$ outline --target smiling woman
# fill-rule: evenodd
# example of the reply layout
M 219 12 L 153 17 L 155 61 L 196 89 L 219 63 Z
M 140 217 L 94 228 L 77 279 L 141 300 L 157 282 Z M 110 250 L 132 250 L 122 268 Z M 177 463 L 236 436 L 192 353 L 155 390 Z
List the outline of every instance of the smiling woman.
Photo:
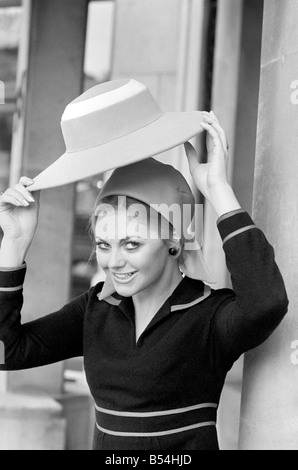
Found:
M 68 153 L 53 166 L 34 182 L 24 177 L 0 196 L 0 224 L 4 233 L 0 254 L 0 339 L 5 346 L 6 362 L 0 368 L 6 370 L 31 368 L 83 355 L 87 381 L 95 403 L 96 421 L 93 448 L 99 450 L 170 450 L 217 450 L 216 412 L 227 372 L 242 353 L 257 346 L 267 339 L 286 314 L 288 301 L 283 281 L 275 261 L 273 249 L 247 213 L 242 210 L 227 179 L 227 143 L 225 133 L 214 114 L 205 112 L 183 115 L 165 115 L 158 109 L 144 86 L 128 87 L 118 82 L 97 87 L 78 101 L 83 101 L 85 117 L 72 119 L 66 124 L 68 137 L 73 143 L 77 134 L 89 143 L 99 138 L 99 129 L 115 132 L 114 138 L 104 144 L 99 140 L 86 151 L 78 146 L 73 166 L 73 152 Z M 25 324 L 21 324 L 22 288 L 26 270 L 25 257 L 33 239 L 38 220 L 39 194 L 35 189 L 50 187 L 82 178 L 82 171 L 97 171 L 101 165 L 116 167 L 99 194 L 92 222 L 98 264 L 106 274 L 106 278 L 56 312 Z M 217 223 L 234 289 L 212 289 L 209 285 L 213 280 L 204 261 L 200 247 L 188 226 L 196 214 L 194 197 L 184 177 L 172 166 L 158 162 L 152 155 L 183 142 L 194 183 L 210 203 L 218 217 Z M 194 148 L 184 140 L 194 134 L 199 119 L 198 132 L 207 131 L 208 162 L 203 165 L 198 162 Z M 142 115 L 144 127 L 136 117 L 135 108 Z M 102 102 L 107 105 L 102 115 Z M 120 93 L 112 94 L 114 86 Z M 117 120 L 121 108 L 121 122 Z M 88 113 L 91 98 L 93 104 Z M 101 138 L 108 137 L 103 131 Z M 85 165 L 87 156 L 90 166 Z
M 169 285 L 169 279 L 172 278 L 173 286 L 181 282 L 182 274 L 179 268 L 179 259 L 182 249 L 181 243 L 172 225 L 168 222 L 158 212 L 154 215 L 149 206 L 136 199 L 123 196 L 111 196 L 101 199 L 94 214 L 98 214 L 96 221 L 93 221 L 97 260 L 98 264 L 106 274 L 116 292 L 125 297 L 133 297 L 135 309 L 136 335 L 137 340 L 155 314 L 158 306 L 147 300 L 155 298 L 159 304 L 163 304 L 165 294 L 164 287 Z

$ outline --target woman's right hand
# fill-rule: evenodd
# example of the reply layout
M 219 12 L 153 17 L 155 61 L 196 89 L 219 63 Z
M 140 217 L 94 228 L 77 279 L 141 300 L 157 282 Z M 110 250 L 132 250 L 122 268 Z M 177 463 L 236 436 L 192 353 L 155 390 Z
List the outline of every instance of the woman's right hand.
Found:
M 23 247 L 26 252 L 31 243 L 38 223 L 39 201 L 40 192 L 30 193 L 26 188 L 34 182 L 30 178 L 22 177 L 18 184 L 7 189 L 0 197 L 0 227 L 2 228 L 4 236 L 3 241 Z

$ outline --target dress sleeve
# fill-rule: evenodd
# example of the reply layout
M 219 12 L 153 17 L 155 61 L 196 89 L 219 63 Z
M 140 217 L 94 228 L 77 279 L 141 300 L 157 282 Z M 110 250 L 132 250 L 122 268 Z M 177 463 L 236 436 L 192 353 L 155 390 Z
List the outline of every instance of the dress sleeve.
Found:
M 0 336 L 1 346 L 4 353 L 4 359 L 0 361 L 0 370 L 20 370 L 44 365 L 83 355 L 83 323 L 88 297 L 88 292 L 82 295 L 65 306 L 58 311 L 33 321 L 21 324 L 21 311 L 23 304 L 23 286 L 26 270 L 25 264 L 17 268 L 11 269 L 0 268 Z
M 282 277 L 274 258 L 274 250 L 267 240 L 264 234 L 254 223 L 248 214 L 242 210 L 236 210 L 221 217 L 218 221 L 218 229 L 223 241 L 227 267 L 230 272 L 233 290 L 225 296 L 225 300 L 216 313 L 214 320 L 215 336 L 218 347 L 234 362 L 242 353 L 259 345 L 266 340 L 282 320 L 287 311 L 288 303 L 287 295 Z

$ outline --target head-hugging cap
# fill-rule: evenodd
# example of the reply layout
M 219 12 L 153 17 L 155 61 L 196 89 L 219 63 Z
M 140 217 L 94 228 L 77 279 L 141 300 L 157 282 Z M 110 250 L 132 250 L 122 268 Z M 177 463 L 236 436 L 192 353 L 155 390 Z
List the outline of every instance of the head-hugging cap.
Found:
M 172 224 L 182 243 L 182 256 L 180 256 L 180 270 L 187 276 L 194 279 L 198 279 L 210 283 L 214 283 L 202 255 L 201 247 L 193 235 L 186 232 L 195 213 L 195 201 L 191 189 L 182 174 L 170 165 L 162 163 L 152 158 L 148 158 L 145 160 L 116 169 L 104 185 L 99 194 L 98 201 L 109 196 L 125 196 L 133 198 L 146 204 L 161 214 L 166 220 Z M 103 288 L 99 297 L 100 301 L 116 291 L 111 280 L 107 277 Z

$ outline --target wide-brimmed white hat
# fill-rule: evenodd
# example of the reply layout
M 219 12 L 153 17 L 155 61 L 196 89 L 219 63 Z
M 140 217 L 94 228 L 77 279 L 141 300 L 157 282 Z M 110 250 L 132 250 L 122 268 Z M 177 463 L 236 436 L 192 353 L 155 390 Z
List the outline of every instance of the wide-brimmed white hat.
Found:
M 67 151 L 51 165 L 34 178 L 34 182 L 28 189 L 32 191 L 59 186 L 78 181 L 82 179 L 133 163 L 166 151 L 184 143 L 204 130 L 199 124 L 204 120 L 200 111 L 178 112 L 163 112 L 145 85 L 133 79 L 123 79 L 106 82 L 91 88 L 74 100 L 66 107 L 61 120 L 62 131 Z

